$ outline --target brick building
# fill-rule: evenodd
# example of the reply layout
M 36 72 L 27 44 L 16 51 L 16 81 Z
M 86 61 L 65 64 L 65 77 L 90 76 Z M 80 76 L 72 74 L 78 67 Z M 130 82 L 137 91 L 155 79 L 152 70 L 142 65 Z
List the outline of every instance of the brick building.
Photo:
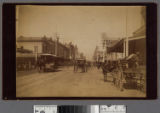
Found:
M 39 53 L 37 54 L 44 53 L 55 54 L 55 41 L 52 40 L 52 38 L 48 38 L 44 36 L 45 37 L 26 37 L 20 36 L 17 40 L 17 48 L 22 48 L 32 51 L 34 53 Z
M 16 46 L 18 50 L 21 48 L 22 48 L 31 52 L 36 55 L 36 54 L 38 55 L 39 54 L 43 54 L 47 53 L 48 54 L 52 54 L 60 58 L 64 59 L 68 59 L 73 60 L 75 59 L 77 54 L 78 54 L 78 50 L 77 46 L 75 46 L 71 43 L 67 44 L 63 44 L 57 40 L 52 40 L 51 36 L 50 38 L 49 38 L 45 36 L 43 37 L 27 37 L 19 36 L 21 37 L 17 38 Z

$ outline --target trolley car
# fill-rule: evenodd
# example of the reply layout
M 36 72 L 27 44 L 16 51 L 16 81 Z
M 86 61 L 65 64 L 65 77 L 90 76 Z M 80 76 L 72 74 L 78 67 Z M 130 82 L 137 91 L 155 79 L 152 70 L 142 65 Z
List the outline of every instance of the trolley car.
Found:
M 56 55 L 48 54 L 40 54 L 38 58 L 38 61 L 42 61 L 43 65 L 43 69 L 42 69 L 44 72 L 49 71 L 55 71 L 58 67 L 58 57 L 54 56 Z

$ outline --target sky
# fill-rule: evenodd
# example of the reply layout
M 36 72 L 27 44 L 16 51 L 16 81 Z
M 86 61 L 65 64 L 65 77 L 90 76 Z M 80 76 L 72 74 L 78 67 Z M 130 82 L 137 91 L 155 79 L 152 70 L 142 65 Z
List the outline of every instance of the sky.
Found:
M 140 12 L 141 10 L 141 6 L 58 6 L 26 5 L 20 5 L 22 6 L 17 6 L 19 10 L 17 11 L 18 16 L 17 33 L 17 37 L 21 36 L 28 37 L 40 37 L 44 36 L 51 37 L 55 40 L 55 36 L 56 32 L 58 34 L 60 38 L 60 42 L 65 43 L 67 43 L 72 42 L 72 43 L 77 45 L 80 52 L 83 52 L 87 59 L 92 59 L 94 51 L 97 45 L 98 46 L 102 46 L 102 33 L 106 34 L 107 38 L 111 38 L 115 39 L 132 36 L 132 33 L 137 29 L 143 24 L 143 20 Z

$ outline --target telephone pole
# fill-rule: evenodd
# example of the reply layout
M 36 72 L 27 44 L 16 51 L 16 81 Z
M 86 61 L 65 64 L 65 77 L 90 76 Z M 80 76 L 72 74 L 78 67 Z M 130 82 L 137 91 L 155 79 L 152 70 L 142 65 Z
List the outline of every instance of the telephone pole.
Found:
M 125 42 L 126 47 L 124 48 L 126 48 L 125 51 L 126 49 L 125 53 L 125 57 L 129 55 L 129 47 L 128 34 L 128 7 L 126 7 L 126 42 L 125 40 L 126 44 Z
M 56 44 L 55 49 L 55 55 L 58 56 L 59 54 L 58 55 L 58 50 L 59 38 L 58 34 L 56 32 L 56 42 L 55 46 Z

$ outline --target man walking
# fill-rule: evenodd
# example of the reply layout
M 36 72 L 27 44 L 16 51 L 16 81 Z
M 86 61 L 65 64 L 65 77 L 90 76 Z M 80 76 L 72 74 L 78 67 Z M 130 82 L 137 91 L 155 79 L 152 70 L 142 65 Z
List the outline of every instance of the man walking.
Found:
M 106 59 L 102 66 L 102 69 L 104 77 L 104 82 L 108 81 L 107 80 L 107 71 L 108 73 L 107 66 L 107 62 Z

